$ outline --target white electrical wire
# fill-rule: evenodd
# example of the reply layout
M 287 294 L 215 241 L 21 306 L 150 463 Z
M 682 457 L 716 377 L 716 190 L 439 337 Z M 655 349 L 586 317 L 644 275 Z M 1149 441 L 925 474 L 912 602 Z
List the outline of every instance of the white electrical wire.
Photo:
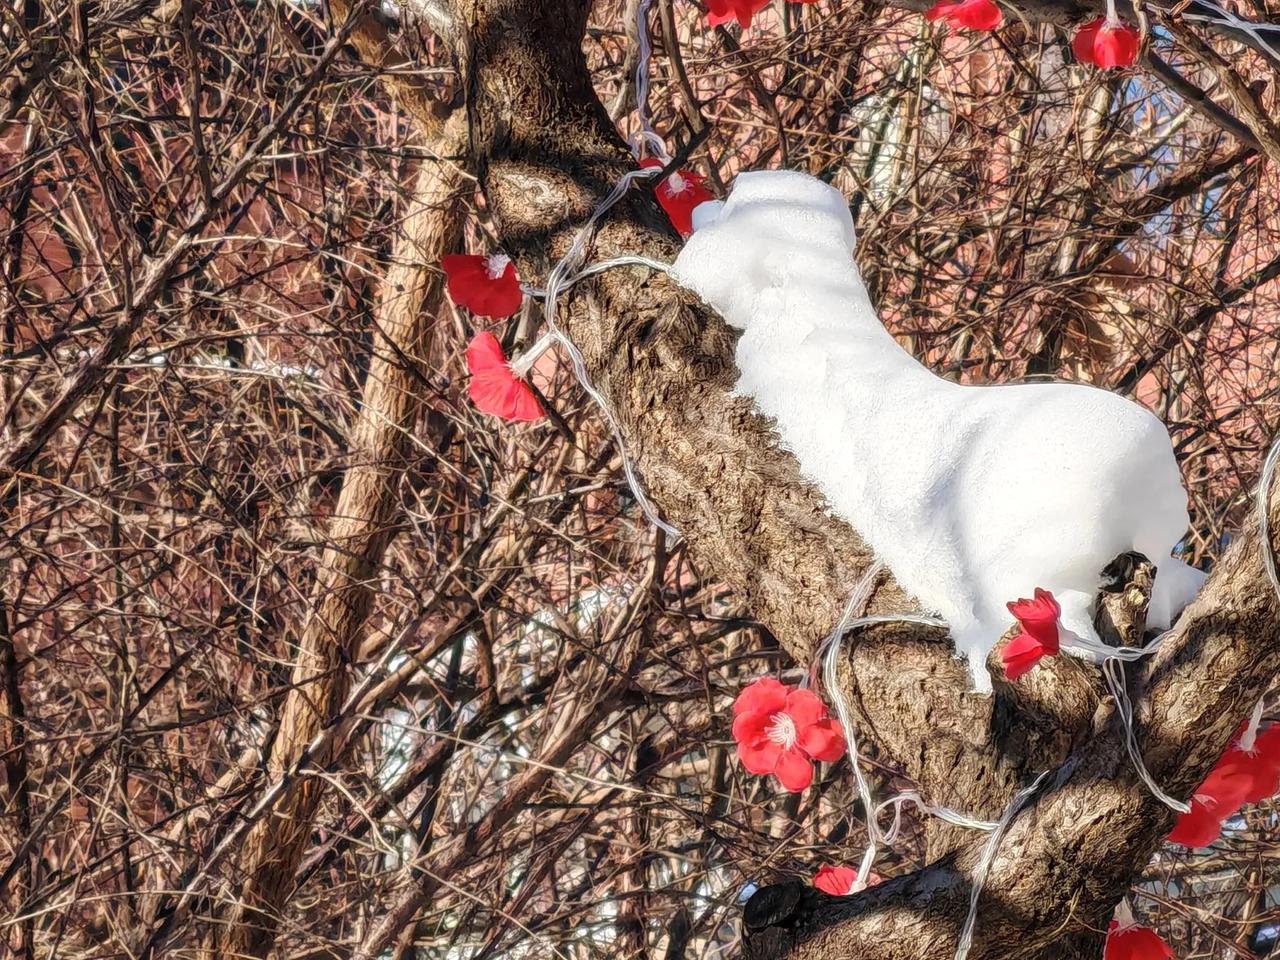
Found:
M 637 28 L 636 33 L 639 50 L 635 75 L 635 90 L 637 115 L 641 130 L 632 144 L 636 156 L 640 157 L 646 148 L 651 149 L 656 157 L 661 160 L 664 167 L 672 160 L 666 150 L 665 143 L 652 126 L 648 116 L 647 104 L 649 83 L 649 66 L 652 50 L 647 25 L 647 12 L 653 0 L 642 0 L 637 7 Z
M 1256 509 L 1264 566 L 1269 580 L 1278 600 L 1280 600 L 1280 580 L 1277 576 L 1277 566 L 1271 538 L 1268 505 L 1269 494 L 1277 462 L 1280 457 L 1280 435 L 1273 440 L 1263 464 L 1256 501 Z
M 877 806 L 860 761 L 860 753 L 850 707 L 839 685 L 837 673 L 844 637 L 866 626 L 884 623 L 913 623 L 935 627 L 946 627 L 945 622 L 933 617 L 913 614 L 856 616 L 865 608 L 884 565 L 877 558 L 859 580 L 845 605 L 838 623 L 819 646 L 815 654 L 822 666 L 822 682 L 827 697 L 832 703 L 845 740 L 858 792 L 864 811 L 868 842 L 857 875 L 864 880 L 869 876 L 880 846 L 893 844 L 900 830 L 902 805 L 910 801 L 925 812 L 953 824 L 972 829 L 993 830 L 997 824 L 968 816 L 948 808 L 929 805 L 914 791 L 900 793 Z M 880 831 L 879 814 L 891 805 L 894 809 L 893 824 L 888 832 Z
M 1051 771 L 1045 770 L 1028 786 L 1015 795 L 986 843 L 982 857 L 974 871 L 971 883 L 970 905 L 957 947 L 954 960 L 966 960 L 971 945 L 977 917 L 978 902 L 988 874 L 995 857 L 999 844 L 1013 819 L 1026 803 L 1036 792 Z
M 561 344 L 569 356 L 578 382 L 599 408 L 611 431 L 618 449 L 628 487 L 644 514 L 654 525 L 673 538 L 679 538 L 679 532 L 663 520 L 645 493 L 625 445 L 617 418 L 603 394 L 593 385 L 588 375 L 584 359 L 579 349 L 557 324 L 556 315 L 560 294 L 579 278 L 616 266 L 635 264 L 666 271 L 667 265 L 642 257 L 622 257 L 590 266 L 582 270 L 577 269 L 584 257 L 586 247 L 604 214 L 616 204 L 636 180 L 648 179 L 660 172 L 658 167 L 626 172 L 579 231 L 568 251 L 553 268 L 547 279 L 543 297 L 545 318 L 550 333 L 539 342 L 554 340 Z
M 1262 35 L 1262 31 L 1268 27 L 1274 30 L 1278 28 L 1274 25 L 1259 24 L 1242 19 L 1232 12 L 1209 0 L 1196 0 L 1196 5 L 1214 11 L 1216 16 L 1183 12 L 1181 18 L 1188 21 L 1214 23 L 1230 27 L 1251 37 L 1261 50 L 1265 52 L 1280 66 L 1280 55 Z
M 557 324 L 556 313 L 560 295 L 575 282 L 619 266 L 643 266 L 668 274 L 670 265 L 654 259 L 637 255 L 621 256 L 579 268 L 600 219 L 627 193 L 634 181 L 649 179 L 660 173 L 662 168 L 649 167 L 631 171 L 623 175 L 579 231 L 567 252 L 553 267 L 542 289 L 523 283 L 522 291 L 542 300 L 548 331 L 528 350 L 509 365 L 518 376 L 525 376 L 538 356 L 553 343 L 559 343 L 568 354 L 578 383 L 599 408 L 617 445 L 626 481 L 632 495 L 648 520 L 670 537 L 679 538 L 678 530 L 663 520 L 646 494 L 625 445 L 618 420 L 607 400 L 590 380 L 581 351 Z M 637 113 L 641 127 L 639 143 L 633 145 L 636 155 L 641 156 L 647 146 L 667 166 L 671 159 L 663 142 L 649 122 L 647 107 L 649 66 L 652 50 L 647 27 L 647 11 L 653 0 L 642 0 L 637 9 L 637 38 L 639 50 L 635 81 L 636 85 Z
M 1163 790 L 1147 770 L 1139 748 L 1133 726 L 1133 708 L 1126 688 L 1123 665 L 1118 658 L 1110 657 L 1103 661 L 1102 670 L 1108 689 L 1115 701 L 1125 732 L 1125 745 L 1132 764 L 1139 777 L 1155 797 L 1167 806 L 1180 813 L 1190 812 L 1190 805 L 1172 797 Z

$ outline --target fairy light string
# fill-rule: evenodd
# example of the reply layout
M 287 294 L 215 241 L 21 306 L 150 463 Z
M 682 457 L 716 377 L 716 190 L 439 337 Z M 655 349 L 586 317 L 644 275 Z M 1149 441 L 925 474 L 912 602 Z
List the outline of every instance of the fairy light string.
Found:
M 579 230 L 568 250 L 552 268 L 543 288 L 524 286 L 525 293 L 542 300 L 547 332 L 509 366 L 515 374 L 524 378 L 540 354 L 555 344 L 559 344 L 569 357 L 575 379 L 598 408 L 610 431 L 618 451 L 625 479 L 632 497 L 650 522 L 668 536 L 677 540 L 679 531 L 663 519 L 646 493 L 625 443 L 618 418 L 607 399 L 590 379 L 582 352 L 557 322 L 557 311 L 562 294 L 578 281 L 618 267 L 639 266 L 667 273 L 671 266 L 652 258 L 636 255 L 622 256 L 583 266 L 587 248 L 605 214 L 623 198 L 635 182 L 659 176 L 664 168 L 652 167 L 629 171 L 621 177 Z M 639 53 L 635 77 L 637 112 L 641 129 L 631 147 L 638 159 L 650 149 L 666 166 L 672 161 L 648 117 L 647 103 L 649 66 L 652 50 L 647 27 L 647 11 L 653 0 L 642 0 L 637 9 L 637 37 Z

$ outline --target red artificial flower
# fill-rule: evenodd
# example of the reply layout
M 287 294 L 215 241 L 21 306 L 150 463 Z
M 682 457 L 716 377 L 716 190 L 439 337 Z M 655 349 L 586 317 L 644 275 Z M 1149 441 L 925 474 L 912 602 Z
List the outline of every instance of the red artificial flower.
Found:
M 1171 842 L 1190 848 L 1207 847 L 1219 838 L 1224 821 L 1235 813 L 1243 803 L 1243 792 L 1250 781 L 1246 778 L 1238 778 L 1237 782 L 1224 782 L 1221 778 L 1217 782 L 1205 781 L 1191 799 L 1189 812 L 1180 814 L 1167 839 Z
M 692 213 L 694 208 L 703 202 L 713 199 L 713 194 L 705 188 L 702 176 L 688 170 L 680 170 L 670 175 L 655 190 L 656 198 L 672 224 L 683 238 L 692 235 Z M 666 166 L 659 159 L 649 158 L 639 162 L 642 168 L 659 168 Z
M 749 26 L 754 14 L 765 7 L 770 0 L 706 0 L 708 12 L 708 23 L 713 26 L 735 19 L 744 30 Z
M 1189 848 L 1200 848 L 1209 846 L 1219 838 L 1222 827 L 1222 821 L 1207 801 L 1213 799 L 1198 795 L 1192 798 L 1189 812 L 1179 814 L 1174 827 L 1166 838 L 1170 842 Z
M 749 26 L 754 15 L 766 6 L 769 0 L 705 0 L 708 10 L 708 22 L 712 27 L 736 19 L 744 30 Z M 809 4 L 817 2 L 817 0 L 788 0 L 792 3 Z
M 1103 960 L 1166 960 L 1173 957 L 1173 951 L 1154 930 L 1148 927 L 1136 924 L 1122 926 L 1118 920 L 1112 920 L 1109 925 L 1108 932 L 1104 947 Z
M 980 31 L 993 31 L 1002 23 L 1002 13 L 994 0 L 938 0 L 925 14 L 926 19 L 933 21 L 943 19 L 954 26 Z
M 505 254 L 497 253 L 489 255 L 445 255 L 440 263 L 446 275 L 448 295 L 457 304 L 482 317 L 503 318 L 510 316 L 521 306 L 523 296 L 513 263 Z
M 1118 20 L 1110 21 L 1105 17 L 1099 17 L 1079 27 L 1072 41 L 1072 50 L 1077 60 L 1103 68 L 1112 68 L 1130 65 L 1135 61 L 1140 43 L 1140 36 L 1137 30 Z
M 772 678 L 765 677 L 755 681 L 743 689 L 735 700 L 732 731 L 741 764 L 751 773 L 761 775 L 774 774 L 786 790 L 796 792 L 806 789 L 812 778 L 812 761 L 833 762 L 845 753 L 845 741 L 839 728 L 827 715 L 826 707 L 811 690 L 790 687 Z
M 868 886 L 874 886 L 880 883 L 882 878 L 872 871 L 866 884 L 858 885 L 858 870 L 845 866 L 822 865 L 813 877 L 812 885 L 817 889 L 834 896 L 848 896 Z
M 1167 840 L 1191 848 L 1204 847 L 1214 842 L 1220 834 L 1223 822 L 1237 812 L 1256 787 L 1257 771 L 1246 755 L 1230 746 L 1196 790 L 1190 804 L 1191 812 L 1180 814 Z
M 514 374 L 497 339 L 490 332 L 480 332 L 473 337 L 466 350 L 466 361 L 471 378 L 468 388 L 470 399 L 480 411 L 510 421 L 530 421 L 542 418 L 545 414 L 540 402 L 527 383 Z
M 1019 623 L 1021 632 L 1010 640 L 1001 653 L 1006 676 L 1011 681 L 1015 681 L 1035 666 L 1042 657 L 1057 655 L 1060 649 L 1059 619 L 1060 607 L 1051 593 L 1037 587 L 1034 591 L 1034 600 L 1020 599 L 1007 604 L 1009 611 Z

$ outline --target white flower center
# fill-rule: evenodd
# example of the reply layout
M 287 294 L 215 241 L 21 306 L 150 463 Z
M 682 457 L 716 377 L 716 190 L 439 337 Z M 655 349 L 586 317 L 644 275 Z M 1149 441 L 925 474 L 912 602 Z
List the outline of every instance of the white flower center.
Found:
M 673 172 L 667 179 L 667 185 L 670 192 L 675 195 L 681 194 L 687 189 L 688 185 L 687 181 L 683 178 L 679 172 Z
M 511 262 L 510 258 L 503 253 L 496 253 L 489 256 L 486 260 L 486 272 L 489 278 L 495 280 L 500 278 L 504 273 L 507 267 Z
M 784 712 L 780 712 L 774 715 L 766 731 L 766 735 L 769 740 L 787 749 L 795 745 L 797 738 L 795 723 L 789 715 Z

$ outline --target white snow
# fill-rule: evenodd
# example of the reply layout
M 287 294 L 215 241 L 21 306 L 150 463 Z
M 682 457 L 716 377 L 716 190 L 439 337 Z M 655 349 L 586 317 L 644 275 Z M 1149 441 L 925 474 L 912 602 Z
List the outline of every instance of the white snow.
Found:
M 957 652 L 967 657 L 976 688 L 990 690 L 985 657 L 1012 622 L 1005 605 L 1042 587 L 1054 593 L 1062 608 L 1061 626 L 1097 642 L 1090 612 L 1103 568 L 1122 551 L 1137 550 L 1159 568 L 1148 620 L 1163 629 L 1197 590 L 1204 575 L 1169 555 L 1188 527 L 1187 499 L 1167 431 L 1161 421 L 1139 405 L 1107 391 L 1077 384 L 958 385 L 939 378 L 908 354 L 881 325 L 853 262 L 854 227 L 842 194 L 814 178 L 795 172 L 741 173 L 727 201 L 701 205 L 695 213 L 696 230 L 675 262 L 671 275 L 743 332 L 735 349 L 740 378 L 735 388 L 776 421 L 782 444 L 796 456 L 804 473 L 888 566 L 901 586 L 950 625 Z

